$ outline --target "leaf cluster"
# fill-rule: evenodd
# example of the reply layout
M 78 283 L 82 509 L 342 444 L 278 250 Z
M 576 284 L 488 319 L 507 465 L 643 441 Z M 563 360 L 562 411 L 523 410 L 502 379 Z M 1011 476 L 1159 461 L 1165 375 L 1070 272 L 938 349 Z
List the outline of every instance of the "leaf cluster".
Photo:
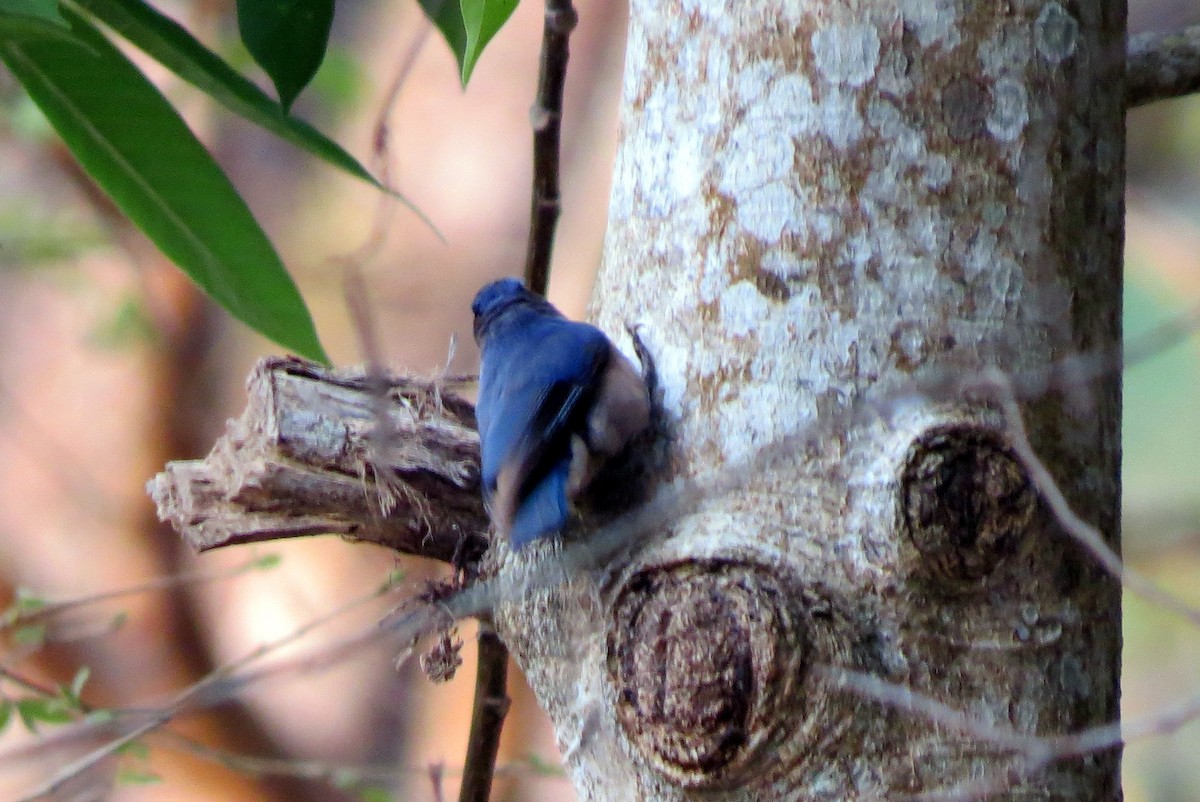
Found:
M 198 285 L 233 316 L 284 347 L 311 359 L 328 362 L 309 312 L 281 258 L 231 181 L 160 91 L 111 39 L 123 39 L 229 110 L 343 172 L 390 192 L 347 151 L 291 112 L 294 101 L 313 78 L 325 57 L 334 16 L 334 0 L 237 0 L 238 31 L 248 51 L 273 82 L 279 99 L 272 98 L 180 25 L 143 0 L 0 0 L 0 56 L 83 168 L 124 214 Z M 515 9 L 517 0 L 417 0 L 454 50 L 465 86 L 482 50 Z

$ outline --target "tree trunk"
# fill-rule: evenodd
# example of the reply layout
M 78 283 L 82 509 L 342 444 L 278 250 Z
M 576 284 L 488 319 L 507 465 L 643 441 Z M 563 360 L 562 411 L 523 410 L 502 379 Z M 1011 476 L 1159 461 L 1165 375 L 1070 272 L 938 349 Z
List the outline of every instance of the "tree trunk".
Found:
M 659 531 L 641 534 L 631 561 L 501 607 L 496 621 L 553 720 L 576 788 L 585 800 L 888 799 L 945 788 L 987 790 L 1026 800 L 1119 799 L 1119 749 L 1039 765 L 1008 734 L 1053 735 L 1117 720 L 1120 637 L 1119 586 L 1065 530 L 1039 498 L 996 405 L 986 394 L 946 393 L 946 378 L 998 367 L 1015 384 L 1032 443 L 1070 502 L 1116 546 L 1118 536 L 1119 374 L 1082 386 L 1045 381 L 1047 368 L 1070 356 L 1119 347 L 1122 249 L 1124 4 L 1118 0 L 1085 3 L 928 0 L 732 4 L 635 2 L 632 9 L 618 158 L 604 263 L 595 296 L 595 318 L 611 334 L 636 324 L 657 366 L 669 439 L 659 489 L 682 480 L 740 471 L 738 490 L 704 499 Z M 940 716 L 902 705 L 905 688 L 959 711 Z M 800 443 L 787 460 L 755 457 L 778 443 Z M 875 680 L 874 697 L 846 678 Z

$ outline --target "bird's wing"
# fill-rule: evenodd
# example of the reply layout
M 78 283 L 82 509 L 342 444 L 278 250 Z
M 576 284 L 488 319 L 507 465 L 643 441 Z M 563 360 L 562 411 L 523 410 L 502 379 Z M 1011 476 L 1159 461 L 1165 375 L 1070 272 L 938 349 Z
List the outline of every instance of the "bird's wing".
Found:
M 571 434 L 582 430 L 610 351 L 606 336 L 593 326 L 557 319 L 548 319 L 514 333 L 503 342 L 489 343 L 504 359 L 487 356 L 488 376 L 481 377 L 480 408 L 480 432 L 486 444 L 483 471 L 485 490 L 491 495 L 496 520 L 507 523 L 525 497 L 569 458 Z

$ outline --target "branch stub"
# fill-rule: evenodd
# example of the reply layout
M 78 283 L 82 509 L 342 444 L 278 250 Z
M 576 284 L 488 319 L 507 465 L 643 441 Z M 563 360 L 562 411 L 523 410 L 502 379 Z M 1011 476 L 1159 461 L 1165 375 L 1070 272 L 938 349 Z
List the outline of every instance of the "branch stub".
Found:
M 1005 557 L 1015 550 L 1037 507 L 1037 497 L 1021 464 L 1001 433 L 976 423 L 950 423 L 929 428 L 914 439 L 902 467 L 899 490 L 901 529 L 918 554 L 914 573 L 936 581 L 942 589 L 973 585 L 986 578 Z
M 791 604 L 792 593 L 770 570 L 759 566 L 717 560 L 659 566 L 634 575 L 620 591 L 612 614 L 615 625 L 608 638 L 608 674 L 616 689 L 618 717 L 629 740 L 669 781 L 687 788 L 710 789 L 734 786 L 760 771 L 769 746 L 780 742 L 799 713 L 797 688 L 804 676 L 809 645 L 805 611 Z

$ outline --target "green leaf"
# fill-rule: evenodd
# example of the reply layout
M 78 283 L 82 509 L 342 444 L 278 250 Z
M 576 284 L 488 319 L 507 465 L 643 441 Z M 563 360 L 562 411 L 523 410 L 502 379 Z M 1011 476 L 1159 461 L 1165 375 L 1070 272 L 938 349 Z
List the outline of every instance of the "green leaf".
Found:
M 460 62 L 463 86 L 467 84 L 482 50 L 511 16 L 518 4 L 518 0 L 461 0 L 461 12 L 466 34 L 466 44 Z
M 84 716 L 82 720 L 90 724 L 96 725 L 110 722 L 116 720 L 116 712 L 106 709 L 93 709 Z
M 81 707 L 80 695 L 84 686 L 90 677 L 90 668 L 87 666 L 82 666 L 77 671 L 68 689 L 66 695 L 69 701 L 73 703 L 75 707 Z
M 108 628 L 110 632 L 114 632 L 122 628 L 128 621 L 128 613 L 125 611 L 119 611 L 115 613 L 110 621 Z
M 393 802 L 394 798 L 389 790 L 380 786 L 371 785 L 358 788 L 355 792 L 362 802 Z
M 76 0 L 78 4 L 151 57 L 234 113 L 274 134 L 329 164 L 382 190 L 388 191 L 357 160 L 338 145 L 304 121 L 289 116 L 280 105 L 197 40 L 185 29 L 141 0 Z
M 31 732 L 36 732 L 38 723 L 59 724 L 67 723 L 73 720 L 73 716 L 61 699 L 33 697 L 17 700 L 16 705 L 18 714 L 26 728 Z
M 12 701 L 6 698 L 0 699 L 0 733 L 3 733 L 11 720 L 11 716 L 14 706 Z
M 86 48 L 55 41 L 0 42 L 0 57 L 29 93 L 87 172 L 158 247 L 231 314 L 273 340 L 301 355 L 327 362 L 305 305 L 274 249 L 231 183 L 171 106 L 135 66 L 83 18 L 64 8 L 63 13 Z
M 69 41 L 74 38 L 68 23 L 59 12 L 57 0 L 0 0 L 0 39 L 17 38 L 55 38 Z
M 48 213 L 37 207 L 36 199 L 26 196 L 12 199 L 12 204 L 0 205 L 0 269 L 33 269 L 59 267 L 89 249 L 108 242 L 95 222 L 84 220 L 75 211 L 56 209 Z M 56 139 L 52 129 L 36 106 L 26 96 L 22 95 L 13 116 L 6 120 L 16 129 L 20 117 L 34 117 L 44 123 L 47 137 Z
M 443 35 L 455 56 L 459 66 L 461 84 L 466 86 L 482 51 L 515 10 L 519 0 L 418 0 L 425 14 Z
M 547 777 L 565 777 L 565 772 L 561 764 L 546 759 L 534 753 L 530 753 L 526 755 L 526 760 L 530 769 L 536 776 Z
M 37 719 L 30 716 L 29 713 L 30 708 L 29 703 L 37 700 L 26 699 L 16 700 L 15 708 L 23 725 L 30 733 L 37 733 Z
M 33 624 L 18 627 L 14 631 L 12 637 L 14 642 L 18 645 L 30 647 L 39 647 L 44 643 L 47 632 L 45 624 Z
M 162 779 L 160 775 L 152 771 L 125 766 L 123 766 L 118 769 L 115 780 L 117 785 L 146 785 L 159 783 Z
M 281 554 L 276 553 L 268 553 L 258 558 L 254 561 L 253 566 L 256 570 L 270 570 L 275 568 L 281 564 L 283 559 Z
M 275 84 L 282 106 L 288 109 L 319 68 L 327 46 L 334 13 L 334 0 L 237 0 L 239 34 L 250 53 Z
M 35 612 L 41 610 L 49 605 L 49 601 L 43 597 L 37 595 L 32 591 L 24 587 L 18 587 L 16 591 L 16 600 L 15 607 L 23 615 Z
M 420 6 L 427 17 L 439 30 L 449 46 L 457 61 L 461 73 L 467 38 L 462 12 L 459 0 L 417 0 Z
M 42 20 L 46 23 L 60 27 L 69 32 L 69 24 L 61 15 L 58 10 L 58 0 L 0 0 L 0 14 L 8 16 L 23 16 Z
M 394 798 L 389 790 L 381 786 L 376 785 L 364 784 L 360 773 L 352 768 L 341 767 L 335 770 L 330 777 L 330 783 L 336 788 L 353 793 L 363 802 L 393 802 Z
M 17 587 L 13 603 L 0 614 L 0 627 L 7 628 L 48 606 L 48 602 L 44 599 L 36 596 L 26 588 Z
M 130 295 L 121 300 L 108 318 L 99 322 L 89 333 L 88 341 L 102 348 L 121 349 L 134 343 L 154 342 L 158 334 L 154 321 L 140 298 Z

